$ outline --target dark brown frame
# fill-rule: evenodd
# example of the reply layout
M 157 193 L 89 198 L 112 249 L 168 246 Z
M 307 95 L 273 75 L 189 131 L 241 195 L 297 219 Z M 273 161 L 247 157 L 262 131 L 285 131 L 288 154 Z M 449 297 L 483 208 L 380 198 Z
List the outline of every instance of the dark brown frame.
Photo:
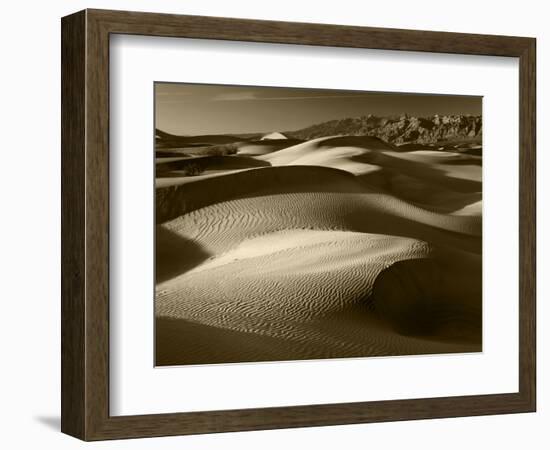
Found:
M 525 412 L 536 411 L 535 264 L 535 141 L 536 137 L 535 112 L 536 40 L 532 38 L 344 26 L 99 10 L 85 10 L 62 18 L 62 414 L 61 427 L 63 432 L 85 440 L 93 440 L 284 428 Z M 519 276 L 519 392 L 487 395 L 314 405 L 252 409 L 129 416 L 109 416 L 109 64 L 109 35 L 127 34 L 360 48 L 518 57 L 520 69 L 520 133 Z

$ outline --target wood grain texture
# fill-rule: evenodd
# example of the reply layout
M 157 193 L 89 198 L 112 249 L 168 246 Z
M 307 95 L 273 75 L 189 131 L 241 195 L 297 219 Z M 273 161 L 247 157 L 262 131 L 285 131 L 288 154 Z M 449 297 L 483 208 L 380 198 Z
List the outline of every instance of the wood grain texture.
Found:
M 533 38 L 526 47 L 520 58 L 520 113 L 519 148 L 520 152 L 519 183 L 519 301 L 519 376 L 520 392 L 531 405 L 534 411 L 536 407 L 536 42 Z
M 527 38 L 310 24 L 95 10 L 86 10 L 62 19 L 62 243 L 62 431 L 85 440 L 111 439 L 344 424 L 535 411 L 535 69 L 535 39 Z M 113 417 L 109 416 L 109 98 L 109 37 L 111 33 L 214 39 L 275 43 L 520 57 L 520 291 L 520 315 L 519 392 L 506 394 L 284 407 L 238 410 Z
M 471 34 L 350 26 L 240 19 L 133 12 L 96 10 L 87 10 L 89 19 L 100 21 L 104 27 L 114 33 L 243 41 L 256 42 L 375 49 L 470 54 L 475 55 L 512 56 L 520 57 L 529 38 Z
M 61 343 L 62 360 L 61 381 L 62 385 L 61 426 L 62 431 L 82 438 L 85 429 L 84 412 L 86 408 L 84 396 L 85 388 L 85 363 L 84 359 L 85 347 L 85 252 L 84 248 L 85 224 L 85 211 L 84 207 L 85 189 L 84 165 L 85 149 L 85 12 L 80 12 L 64 18 L 62 24 L 62 125 L 61 136 L 62 148 L 61 171 L 62 176 L 61 185 L 62 198 L 61 211 L 62 252 L 61 265 L 62 318 Z
M 109 350 L 109 94 L 109 33 L 101 29 L 101 21 L 95 20 L 87 13 L 86 68 L 86 152 L 85 158 L 86 194 L 85 198 L 86 218 L 86 263 L 87 267 L 85 284 L 86 298 L 86 439 L 108 419 Z

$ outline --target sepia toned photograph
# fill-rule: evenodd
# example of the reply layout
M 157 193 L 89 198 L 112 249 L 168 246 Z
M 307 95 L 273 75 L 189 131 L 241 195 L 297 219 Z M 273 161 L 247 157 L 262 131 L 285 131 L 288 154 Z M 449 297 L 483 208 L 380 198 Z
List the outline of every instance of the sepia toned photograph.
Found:
M 155 366 L 165 366 L 481 352 L 482 348 L 482 97 L 470 96 L 273 87 L 216 85 L 156 82 L 155 91 Z

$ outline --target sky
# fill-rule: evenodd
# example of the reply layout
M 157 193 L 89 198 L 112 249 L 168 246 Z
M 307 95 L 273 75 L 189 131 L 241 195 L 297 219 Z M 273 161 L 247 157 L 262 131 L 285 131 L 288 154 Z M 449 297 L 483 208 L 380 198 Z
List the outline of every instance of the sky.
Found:
M 419 116 L 458 114 L 469 114 L 480 115 L 482 98 L 475 96 L 387 93 L 339 90 L 193 84 L 175 83 L 155 83 L 155 127 L 167 132 L 184 135 L 238 133 L 259 133 L 292 131 L 329 120 L 360 116 L 370 114 L 381 116 L 392 116 L 404 114 Z

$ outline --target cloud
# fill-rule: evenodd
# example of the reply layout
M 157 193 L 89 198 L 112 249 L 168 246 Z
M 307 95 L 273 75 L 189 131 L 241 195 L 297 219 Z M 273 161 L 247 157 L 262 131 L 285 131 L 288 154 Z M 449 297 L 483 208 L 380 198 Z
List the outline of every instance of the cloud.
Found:
M 212 98 L 212 101 L 235 101 L 250 100 L 254 100 L 259 99 L 253 91 L 243 91 L 241 92 L 233 92 L 220 94 Z
M 211 96 L 205 95 L 199 95 L 195 92 L 175 92 L 165 91 L 156 93 L 157 102 L 165 104 L 173 104 L 193 102 L 225 102 L 238 101 L 236 102 L 251 101 L 267 102 L 272 101 L 298 101 L 317 100 L 346 99 L 363 98 L 372 97 L 374 93 L 354 93 L 352 92 L 343 94 L 339 93 L 332 94 L 328 92 L 324 94 L 317 92 L 312 92 L 310 96 L 306 93 L 295 93 L 298 95 L 290 95 L 285 92 L 281 92 L 282 95 L 278 95 L 266 96 L 266 92 L 248 89 L 250 90 L 241 90 L 217 93 Z
M 301 96 L 297 96 L 275 97 L 263 98 L 260 100 L 298 100 L 321 99 L 347 98 L 369 97 L 372 96 L 368 94 L 366 95 L 323 95 Z
M 315 95 L 287 96 L 265 97 L 258 96 L 254 91 L 244 91 L 240 92 L 219 94 L 211 99 L 213 101 L 269 101 L 292 100 L 328 99 L 343 98 L 349 98 L 349 99 L 361 97 L 370 97 L 372 94 L 362 94 L 354 95 L 356 94 L 346 95 Z
M 158 92 L 157 90 L 156 95 L 159 97 L 171 97 L 169 98 L 176 97 L 188 97 L 192 95 L 192 93 L 188 92 Z

